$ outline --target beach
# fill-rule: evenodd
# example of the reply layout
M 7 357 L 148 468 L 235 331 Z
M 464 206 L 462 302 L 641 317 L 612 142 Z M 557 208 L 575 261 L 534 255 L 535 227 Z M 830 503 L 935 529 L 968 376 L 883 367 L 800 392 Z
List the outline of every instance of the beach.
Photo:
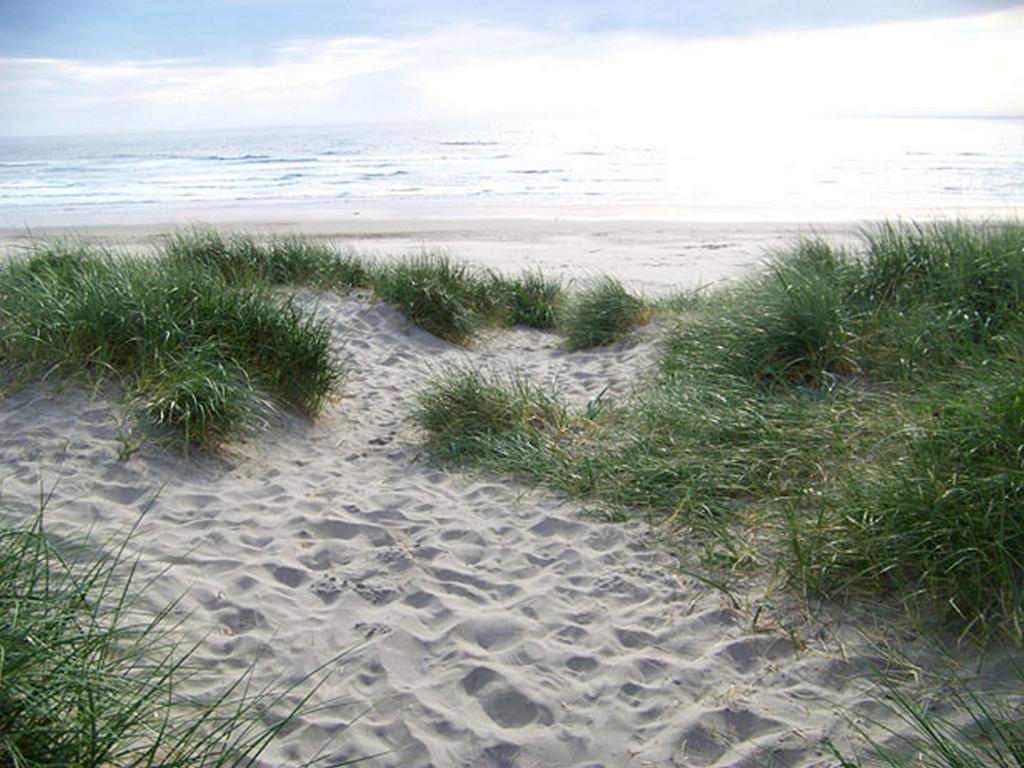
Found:
M 6 3 L 0 40 L 0 768 L 341 768 L 990 768 L 1024 764 L 1024 91 L 1006 73 L 1024 71 L 1024 6 L 998 1 L 927 3 L 456 2 L 444 0 L 233 2 Z
M 127 546 L 154 610 L 172 603 L 186 642 L 197 642 L 202 673 L 188 682 L 188 693 L 202 697 L 254 664 L 253 687 L 298 681 L 329 664 L 310 707 L 271 744 L 260 764 L 283 766 L 310 760 L 328 738 L 325 765 L 362 757 L 378 766 L 709 766 L 834 764 L 827 744 L 854 744 L 854 722 L 881 738 L 900 721 L 870 694 L 882 674 L 906 676 L 941 666 L 927 640 L 911 638 L 881 602 L 814 606 L 780 584 L 752 575 L 720 590 L 683 548 L 668 548 L 645 521 L 609 522 L 566 495 L 484 470 L 450 468 L 431 459 L 408 416 L 424 383 L 453 366 L 520 375 L 579 409 L 602 398 L 624 398 L 653 369 L 664 324 L 656 319 L 612 346 L 570 353 L 552 332 L 520 327 L 489 329 L 466 348 L 428 334 L 364 291 L 315 293 L 301 289 L 295 300 L 327 324 L 347 378 L 316 420 L 282 410 L 263 431 L 227 442 L 217 453 L 189 453 L 140 438 L 111 388 L 50 381 L 21 387 L 0 400 L 0 461 L 3 499 L 24 510 L 44 495 L 46 530 L 61 537 L 89 532 L 99 542 L 138 526 Z M 531 268 L 572 281 L 609 273 L 648 296 L 719 286 L 750 273 L 770 252 L 811 234 L 849 240 L 863 222 L 800 224 L 499 220 L 376 220 L 245 226 L 254 235 L 299 233 L 385 261 L 427 248 L 507 273 Z M 77 229 L 101 244 L 138 253 L 171 231 L 167 226 Z M 14 254 L 29 235 L 8 229 L 1 242 Z M 998 654 L 981 669 L 995 680 L 1009 669 Z

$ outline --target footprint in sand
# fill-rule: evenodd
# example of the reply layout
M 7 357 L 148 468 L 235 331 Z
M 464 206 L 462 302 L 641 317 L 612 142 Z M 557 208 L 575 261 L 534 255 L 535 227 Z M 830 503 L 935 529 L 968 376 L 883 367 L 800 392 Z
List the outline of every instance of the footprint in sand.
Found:
M 533 701 L 511 685 L 499 674 L 485 667 L 476 667 L 462 681 L 461 685 L 466 694 L 475 699 L 490 718 L 500 726 L 510 729 L 520 728 L 535 722 L 549 726 L 553 721 L 553 715 L 549 709 Z

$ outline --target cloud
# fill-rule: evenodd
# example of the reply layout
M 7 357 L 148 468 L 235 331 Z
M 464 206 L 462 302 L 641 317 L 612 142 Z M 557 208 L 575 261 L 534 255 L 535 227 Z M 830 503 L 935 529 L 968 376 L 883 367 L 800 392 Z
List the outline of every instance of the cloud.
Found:
M 215 65 L 193 59 L 100 62 L 50 58 L 0 58 L 0 132 L 22 133 L 290 124 L 390 119 L 455 118 L 548 114 L 589 116 L 599 120 L 671 126 L 681 122 L 738 120 L 751 115 L 861 114 L 1024 114 L 1024 90 L 1011 73 L 1024 71 L 1024 8 L 972 17 L 805 32 L 791 32 L 686 41 L 653 34 L 541 32 L 522 27 L 465 24 L 407 36 L 354 36 L 323 40 L 293 40 L 276 48 L 265 64 Z
M 434 62 L 413 75 L 418 89 L 453 112 L 483 111 L 517 113 L 532 108 L 579 112 L 607 118 L 633 113 L 639 119 L 682 119 L 688 116 L 781 113 L 797 114 L 1024 114 L 1024 89 L 1010 73 L 1024 71 L 1024 10 L 961 19 L 881 25 L 840 30 L 781 33 L 683 42 L 654 36 L 608 37 L 593 45 L 570 39 L 509 55 L 482 54 L 453 63 Z

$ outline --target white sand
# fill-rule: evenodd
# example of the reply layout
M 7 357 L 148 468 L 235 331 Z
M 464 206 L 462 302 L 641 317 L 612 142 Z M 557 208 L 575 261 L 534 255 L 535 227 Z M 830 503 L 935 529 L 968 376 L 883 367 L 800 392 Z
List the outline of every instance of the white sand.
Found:
M 445 343 L 409 325 L 394 309 L 364 299 L 323 296 L 316 300 L 350 366 L 343 396 L 314 424 L 290 415 L 264 433 L 228 447 L 221 459 L 184 457 L 147 443 L 127 462 L 118 461 L 123 414 L 107 397 L 35 384 L 0 401 L 0 474 L 4 499 L 31 502 L 41 487 L 57 485 L 47 514 L 51 532 L 80 533 L 93 525 L 99 538 L 129 527 L 156 496 L 128 551 L 142 556 L 142 578 L 159 575 L 148 596 L 158 606 L 182 595 L 183 631 L 202 641 L 198 655 L 211 671 L 194 689 L 215 688 L 261 655 L 254 682 L 295 681 L 344 649 L 355 648 L 320 689 L 317 701 L 341 696 L 353 702 L 310 714 L 266 752 L 266 765 L 288 766 L 311 755 L 329 733 L 337 735 L 327 754 L 336 759 L 389 752 L 366 763 L 375 766 L 698 766 L 830 764 L 821 740 L 848 732 L 844 717 L 876 713 L 862 672 L 875 657 L 866 643 L 841 646 L 833 633 L 796 648 L 770 609 L 753 628 L 753 606 L 763 593 L 737 593 L 740 610 L 713 588 L 680 573 L 668 552 L 645 542 L 645 527 L 589 520 L 576 502 L 483 472 L 445 472 L 426 461 L 406 419 L 413 394 L 435 372 L 452 363 L 519 371 L 579 405 L 609 386 L 615 397 L 653 360 L 656 326 L 643 329 L 625 344 L 601 351 L 566 354 L 552 335 L 524 330 L 494 332 L 469 351 Z M 792 235 L 788 227 L 759 232 L 701 227 L 671 234 L 608 227 L 612 234 L 544 232 L 514 240 L 472 232 L 446 240 L 462 256 L 489 254 L 496 266 L 533 264 L 574 274 L 611 266 L 643 285 L 715 280 L 740 272 L 760 256 L 756 245 Z M 377 239 L 379 246 L 433 241 L 425 231 Z M 603 242 L 596 255 L 575 249 Z

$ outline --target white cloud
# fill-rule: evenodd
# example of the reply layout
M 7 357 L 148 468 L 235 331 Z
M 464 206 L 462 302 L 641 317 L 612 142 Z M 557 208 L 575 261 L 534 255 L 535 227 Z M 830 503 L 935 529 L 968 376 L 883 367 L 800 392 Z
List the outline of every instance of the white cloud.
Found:
M 476 55 L 470 62 L 434 63 L 413 76 L 420 90 L 452 111 L 518 112 L 534 107 L 595 114 L 610 117 L 633 114 L 639 121 L 654 118 L 677 120 L 703 115 L 759 113 L 818 114 L 989 114 L 1024 113 L 1024 88 L 1014 73 L 1024 72 L 1024 11 L 1018 10 L 978 17 L 932 22 L 905 23 L 841 30 L 776 34 L 689 42 L 638 36 L 605 39 L 595 46 L 581 46 L 578 41 L 511 56 Z
M 420 36 L 293 41 L 276 49 L 266 64 L 216 66 L 193 60 L 94 62 L 56 59 L 0 59 L 0 130 L 6 133 L 55 132 L 325 122 L 361 120 L 544 114 L 586 115 L 607 121 L 671 127 L 695 121 L 722 123 L 749 115 L 860 114 L 1024 114 L 1024 90 L 1015 74 L 1024 71 L 1024 8 L 980 16 L 845 29 L 686 41 L 652 35 L 541 33 L 521 28 L 474 26 L 445 28 Z

